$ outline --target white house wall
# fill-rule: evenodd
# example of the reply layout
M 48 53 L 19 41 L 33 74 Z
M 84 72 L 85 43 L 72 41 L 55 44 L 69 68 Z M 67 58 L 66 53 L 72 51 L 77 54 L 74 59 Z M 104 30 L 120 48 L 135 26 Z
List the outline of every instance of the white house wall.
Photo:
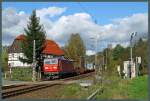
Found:
M 20 57 L 24 58 L 25 57 L 23 53 L 9 53 L 8 56 L 8 65 L 11 67 L 25 67 L 32 66 L 30 64 L 24 63 L 19 60 L 19 56 Z

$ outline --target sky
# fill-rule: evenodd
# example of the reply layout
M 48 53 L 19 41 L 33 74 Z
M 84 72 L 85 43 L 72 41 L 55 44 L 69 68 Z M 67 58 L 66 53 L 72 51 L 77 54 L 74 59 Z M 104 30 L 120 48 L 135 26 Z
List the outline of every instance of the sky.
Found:
M 107 45 L 111 43 L 113 47 L 118 43 L 125 47 L 129 45 L 130 35 L 133 32 L 137 32 L 139 37 L 147 35 L 148 31 L 148 3 L 146 2 L 90 2 L 17 2 L 3 2 L 2 5 L 2 45 L 11 45 L 16 36 L 17 36 L 24 32 L 24 27 L 25 29 L 30 15 L 31 15 L 32 11 L 36 9 L 37 15 L 40 19 L 40 23 L 43 24 L 47 34 L 47 38 L 51 39 L 55 41 L 61 46 L 64 46 L 67 42 L 69 38 L 72 33 L 79 33 L 84 42 L 86 46 L 87 52 L 88 55 L 94 54 L 95 50 L 94 45 L 94 40 L 91 38 L 98 38 L 98 51 L 102 50 L 102 49 L 107 47 Z

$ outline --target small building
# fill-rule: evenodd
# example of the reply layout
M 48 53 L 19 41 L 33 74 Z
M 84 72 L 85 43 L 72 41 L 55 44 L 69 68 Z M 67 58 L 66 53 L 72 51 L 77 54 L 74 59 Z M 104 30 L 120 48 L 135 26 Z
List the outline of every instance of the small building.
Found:
M 121 76 L 121 69 L 119 64 L 117 67 L 117 69 L 118 75 Z
M 136 77 L 136 70 L 135 63 L 130 61 L 124 61 L 124 68 L 123 73 L 125 74 L 124 77 L 125 78 L 132 78 Z
M 129 61 L 125 61 L 123 62 L 124 70 L 123 68 L 124 78 L 127 78 L 128 72 L 128 67 Z
M 141 74 L 141 67 L 142 61 L 141 57 L 136 57 L 136 76 L 142 75 Z
M 134 62 L 132 62 L 131 65 L 131 78 L 137 77 L 136 76 L 136 67 Z
M 92 63 L 87 63 L 86 65 L 86 69 L 91 70 L 95 69 L 94 68 L 94 64 Z
M 22 50 L 21 43 L 22 45 L 23 40 L 25 40 L 25 36 L 23 34 L 18 36 L 17 36 L 10 47 L 9 46 L 8 53 L 8 65 L 11 67 L 28 67 L 32 65 L 30 64 L 24 63 L 19 60 L 19 57 L 25 58 L 25 56 Z M 47 39 L 46 40 L 44 49 L 42 53 L 43 57 L 47 58 L 58 57 L 63 57 L 64 55 L 64 51 L 59 47 L 57 43 L 51 40 Z

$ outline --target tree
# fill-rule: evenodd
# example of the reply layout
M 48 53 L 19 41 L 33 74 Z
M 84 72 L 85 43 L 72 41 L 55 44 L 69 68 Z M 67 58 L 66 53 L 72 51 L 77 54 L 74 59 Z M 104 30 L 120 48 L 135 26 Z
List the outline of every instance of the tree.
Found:
M 65 56 L 76 61 L 78 62 L 75 64 L 78 68 L 79 66 L 79 60 L 81 57 L 85 57 L 86 51 L 86 49 L 83 41 L 78 33 L 76 34 L 72 34 L 69 40 L 68 39 L 68 44 L 66 44 L 65 49 Z
M 1 53 L 2 59 L 2 72 L 4 72 L 8 70 L 9 69 L 8 66 L 8 46 L 2 46 L 2 55 Z
M 147 69 L 148 65 L 148 41 L 147 40 L 145 41 L 141 38 L 140 38 L 136 45 L 134 47 L 133 52 L 134 52 L 133 56 L 134 58 L 138 56 L 140 56 L 142 59 L 142 74 L 144 74 L 148 73 L 148 67 Z
M 39 68 L 37 68 L 42 66 L 42 61 L 43 61 L 41 57 L 41 54 L 44 48 L 44 45 L 46 37 L 43 25 L 40 25 L 40 17 L 39 19 L 36 15 L 36 11 L 34 10 L 31 15 L 29 19 L 29 21 L 27 25 L 27 28 L 24 29 L 25 35 L 25 39 L 22 44 L 22 50 L 25 56 L 25 58 L 21 58 L 20 56 L 20 59 L 22 62 L 30 64 L 33 63 L 33 42 L 35 39 L 35 55 L 36 53 L 35 57 L 36 61 L 37 64 L 36 69 L 38 72 Z
M 118 44 L 113 51 L 112 56 L 113 54 L 113 59 L 116 60 L 118 60 L 123 53 L 124 52 L 124 48 L 120 45 Z

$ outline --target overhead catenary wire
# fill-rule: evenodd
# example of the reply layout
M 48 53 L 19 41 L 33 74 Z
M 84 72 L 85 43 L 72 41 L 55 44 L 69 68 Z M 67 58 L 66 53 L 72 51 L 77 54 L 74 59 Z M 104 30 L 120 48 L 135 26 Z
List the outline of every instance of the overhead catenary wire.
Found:
M 83 11 L 89 14 L 89 16 L 90 14 L 93 20 L 94 20 L 95 24 L 97 24 L 97 20 L 96 19 L 92 14 L 93 13 L 90 13 L 79 1 L 77 2 L 80 7 L 82 10 Z
M 97 21 L 91 13 L 84 7 L 82 5 L 79 1 L 78 3 L 81 9 L 85 12 L 86 12 L 91 15 L 92 19 L 93 21 L 94 19 L 95 24 L 98 24 Z M 99 68 L 98 72 L 97 72 L 95 77 L 99 75 L 101 77 L 100 84 L 101 90 L 103 88 L 102 85 L 103 87 L 102 81 L 103 83 L 102 77 L 103 73 L 102 72 L 102 68 L 103 67 Z M 95 69 L 97 66 L 96 67 L 97 62 L 97 54 L 98 56 L 97 51 L 98 39 L 96 38 L 100 38 L 96 36 L 95 40 L 96 42 L 95 43 L 96 47 L 95 52 L 95 67 L 96 65 Z M 104 65 L 104 60 L 103 63 Z M 104 56 L 103 57 L 104 59 Z M 97 69 L 98 69 L 98 68 L 97 67 Z

